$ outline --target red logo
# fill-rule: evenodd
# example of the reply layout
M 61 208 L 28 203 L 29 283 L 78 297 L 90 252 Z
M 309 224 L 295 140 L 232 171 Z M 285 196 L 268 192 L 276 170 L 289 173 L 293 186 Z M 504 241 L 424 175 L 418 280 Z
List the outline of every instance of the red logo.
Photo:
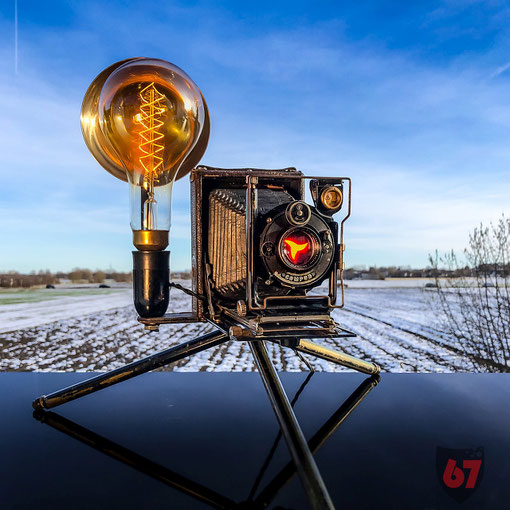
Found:
M 436 451 L 436 463 L 437 473 L 442 486 L 449 495 L 459 502 L 465 501 L 480 485 L 483 473 L 484 461 L 484 455 L 483 448 L 465 449 L 451 449 L 438 447 Z

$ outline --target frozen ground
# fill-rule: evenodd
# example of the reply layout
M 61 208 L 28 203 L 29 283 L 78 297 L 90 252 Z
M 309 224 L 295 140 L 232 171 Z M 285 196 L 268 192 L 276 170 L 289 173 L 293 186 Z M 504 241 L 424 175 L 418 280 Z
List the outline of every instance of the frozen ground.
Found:
M 127 286 L 117 288 L 99 289 L 96 284 L 95 288 L 81 286 L 73 287 L 61 287 L 54 289 L 20 290 L 6 291 L 0 292 L 0 335 L 6 331 L 21 330 L 44 324 L 112 309 L 131 305 L 131 288 Z
M 34 294 L 0 293 L 0 370 L 49 371 L 102 371 L 109 370 L 181 342 L 186 338 L 200 335 L 212 329 L 208 324 L 170 325 L 161 328 L 160 332 L 146 332 L 136 320 L 129 288 L 111 289 L 57 289 L 53 291 L 40 290 Z M 454 343 L 443 334 L 434 307 L 433 290 L 425 290 L 423 279 L 412 288 L 407 280 L 403 286 L 398 281 L 380 282 L 348 282 L 345 309 L 334 312 L 335 319 L 344 327 L 356 333 L 356 338 L 322 341 L 327 345 L 364 359 L 376 361 L 385 371 L 400 372 L 432 372 L 471 371 L 473 366 L 461 353 Z M 166 369 L 180 371 L 252 371 L 254 367 L 248 345 L 243 342 L 230 342 L 181 361 Z M 308 369 L 293 351 L 269 344 L 268 349 L 278 369 L 291 371 Z M 189 298 L 180 292 L 172 289 L 172 309 L 179 311 L 189 309 Z M 346 370 L 327 362 L 308 357 L 317 370 L 331 371 Z

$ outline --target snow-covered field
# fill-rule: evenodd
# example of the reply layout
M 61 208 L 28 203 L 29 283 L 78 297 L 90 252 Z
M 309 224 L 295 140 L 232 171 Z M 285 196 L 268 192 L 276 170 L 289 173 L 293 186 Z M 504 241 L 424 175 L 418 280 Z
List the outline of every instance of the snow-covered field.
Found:
M 131 305 L 132 299 L 130 286 L 110 289 L 101 289 L 95 288 L 87 288 L 83 287 L 73 288 L 64 287 L 55 289 L 48 289 L 5 291 L 0 294 L 0 335 L 7 331 L 27 329 L 56 321 L 60 321 L 78 316 L 82 317 L 93 313 Z
M 49 371 L 107 371 L 213 329 L 207 324 L 170 325 L 161 327 L 160 332 L 147 332 L 137 321 L 131 302 L 131 291 L 128 287 L 107 289 L 64 289 L 31 291 L 27 294 L 0 293 L 0 370 Z M 441 333 L 439 319 L 435 310 L 433 289 L 424 289 L 424 280 L 418 281 L 413 286 L 407 281 L 390 280 L 385 282 L 347 282 L 345 309 L 334 311 L 334 317 L 341 326 L 356 333 L 358 337 L 336 340 L 321 340 L 327 345 L 364 359 L 376 361 L 385 371 L 400 372 L 433 372 L 472 371 L 472 366 L 451 340 Z M 252 371 L 254 366 L 248 345 L 244 342 L 229 342 L 181 361 L 166 369 L 181 371 Z M 306 366 L 293 351 L 269 343 L 268 348 L 278 370 L 307 370 Z M 171 310 L 184 311 L 190 309 L 190 299 L 180 291 L 172 289 Z M 345 370 L 327 362 L 307 357 L 316 370 L 332 371 Z

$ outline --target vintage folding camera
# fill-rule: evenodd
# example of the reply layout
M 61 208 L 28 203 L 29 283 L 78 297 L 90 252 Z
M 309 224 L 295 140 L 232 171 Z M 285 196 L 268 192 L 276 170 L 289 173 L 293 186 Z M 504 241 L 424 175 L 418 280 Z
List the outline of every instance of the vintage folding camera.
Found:
M 350 194 L 351 182 L 349 178 L 307 177 L 293 167 L 279 170 L 243 169 L 224 169 L 199 166 L 191 171 L 193 314 L 167 314 L 164 318 L 140 319 L 149 326 L 183 319 L 213 322 L 231 326 L 231 335 L 244 338 L 257 337 L 337 336 L 341 331 L 330 316 L 332 309 L 343 306 L 343 226 L 350 213 Z M 333 218 L 338 212 L 342 217 L 339 223 Z M 308 190 L 310 199 L 306 200 Z
M 129 183 L 133 240 L 133 279 L 134 303 L 140 320 L 149 329 L 157 329 L 162 323 L 177 322 L 209 321 L 236 338 L 294 337 L 299 338 L 353 335 L 337 327 L 330 314 L 333 308 L 343 306 L 343 226 L 350 213 L 351 180 L 344 177 L 308 177 L 294 168 L 275 170 L 247 168 L 226 169 L 197 166 L 207 147 L 210 130 L 210 119 L 206 102 L 196 84 L 177 66 L 159 59 L 133 58 L 113 64 L 97 76 L 86 93 L 82 108 L 82 130 L 86 144 L 98 162 L 114 176 Z M 191 182 L 192 254 L 193 285 L 191 291 L 170 281 L 168 250 L 173 182 L 189 173 Z M 193 295 L 193 306 L 190 312 L 166 313 L 169 303 L 169 290 L 172 286 Z

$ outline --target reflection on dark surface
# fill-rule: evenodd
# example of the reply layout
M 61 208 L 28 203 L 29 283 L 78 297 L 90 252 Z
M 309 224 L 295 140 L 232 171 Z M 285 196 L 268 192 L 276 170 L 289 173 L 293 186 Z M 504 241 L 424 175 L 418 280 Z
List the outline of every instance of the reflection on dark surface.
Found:
M 364 380 L 358 387 L 325 423 L 307 443 L 312 453 L 315 454 L 335 431 L 378 383 L 380 379 L 379 376 L 373 376 Z M 264 508 L 273 500 L 277 493 L 292 477 L 296 471 L 294 463 L 290 461 L 260 493 L 255 499 L 256 506 Z M 279 432 L 274 444 L 251 492 L 250 496 L 253 497 L 256 491 L 259 481 L 269 462 L 273 456 L 277 445 L 281 437 L 281 432 Z M 297 399 L 296 397 L 292 403 L 293 407 Z M 307 378 L 306 383 L 310 380 Z
M 147 475 L 189 495 L 214 508 L 223 509 L 231 509 L 241 506 L 245 508 L 267 508 L 276 495 L 290 480 L 296 473 L 296 467 L 291 460 L 266 486 L 256 498 L 255 496 L 259 484 L 273 457 L 281 437 L 281 431 L 279 431 L 267 458 L 258 475 L 247 500 L 240 503 L 235 502 L 228 498 L 204 486 L 138 454 L 54 412 L 38 410 L 33 413 L 35 419 L 54 428 L 123 463 Z M 378 383 L 380 376 L 373 376 L 364 380 L 358 387 L 323 425 L 308 442 L 310 450 L 315 454 L 318 450 Z M 298 390 L 292 402 L 293 407 L 314 373 L 310 373 Z
M 34 418 L 92 447 L 101 452 L 126 464 L 151 477 L 188 494 L 206 503 L 215 508 L 231 508 L 235 506 L 234 502 L 209 489 L 182 476 L 175 472 L 89 430 L 51 411 L 34 411 Z
M 309 507 L 283 438 L 275 442 L 279 430 L 258 373 L 159 373 L 150 373 L 61 406 L 56 414 L 45 415 L 81 438 L 77 440 L 33 419 L 31 405 L 32 397 L 89 378 L 89 373 L 0 373 L 0 510 L 45 508 L 82 510 L 147 508 L 206 509 L 212 505 L 189 495 L 193 491 L 221 507 L 251 499 L 254 507 L 297 509 Z M 510 496 L 510 374 L 384 374 L 379 385 L 349 414 L 368 379 L 356 373 L 315 373 L 293 406 L 336 508 L 437 510 L 448 509 L 509 509 Z M 452 449 L 483 447 L 485 470 L 480 487 L 460 506 L 439 484 L 436 467 L 437 447 Z M 280 373 L 280 377 L 291 399 L 295 397 L 306 378 L 304 373 Z M 103 449 L 89 447 L 98 443 Z M 121 462 L 111 452 L 120 454 Z

